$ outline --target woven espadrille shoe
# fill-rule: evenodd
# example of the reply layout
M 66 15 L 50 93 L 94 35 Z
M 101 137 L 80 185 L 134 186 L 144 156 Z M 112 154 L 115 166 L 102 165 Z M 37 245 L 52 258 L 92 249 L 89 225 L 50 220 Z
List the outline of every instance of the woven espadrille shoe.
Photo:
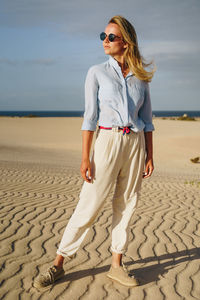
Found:
M 63 277 L 64 273 L 64 269 L 62 268 L 63 267 L 59 268 L 55 266 L 51 266 L 46 272 L 39 274 L 39 276 L 35 279 L 34 283 L 34 287 L 39 288 L 43 288 L 48 286 L 54 283 L 54 282 L 62 277 Z
M 125 286 L 130 287 L 134 287 L 139 285 L 139 283 L 137 279 L 133 276 L 130 276 L 125 268 L 122 266 L 115 268 L 112 265 L 109 271 L 106 275 L 111 279 Z

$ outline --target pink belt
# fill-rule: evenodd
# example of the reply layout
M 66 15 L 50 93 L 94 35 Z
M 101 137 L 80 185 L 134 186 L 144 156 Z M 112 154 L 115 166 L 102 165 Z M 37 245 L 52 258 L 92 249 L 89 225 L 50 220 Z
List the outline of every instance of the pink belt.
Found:
M 130 132 L 130 127 L 116 127 L 120 130 L 123 130 L 123 135 L 131 133 Z M 111 130 L 112 130 L 112 127 L 107 127 L 99 126 L 100 129 Z

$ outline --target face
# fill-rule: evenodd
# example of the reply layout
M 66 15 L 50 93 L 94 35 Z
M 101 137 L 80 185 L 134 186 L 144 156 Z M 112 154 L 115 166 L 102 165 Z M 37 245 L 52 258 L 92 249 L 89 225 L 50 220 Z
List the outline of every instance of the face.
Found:
M 106 26 L 105 31 L 106 35 L 107 35 L 104 41 L 103 40 L 103 45 L 105 53 L 105 54 L 113 56 L 114 58 L 116 57 L 123 56 L 124 52 L 127 47 L 127 44 L 123 41 L 121 32 L 120 31 L 119 26 L 116 24 L 110 23 Z M 115 40 L 112 42 L 109 41 L 108 36 L 111 33 L 116 35 L 117 36 Z

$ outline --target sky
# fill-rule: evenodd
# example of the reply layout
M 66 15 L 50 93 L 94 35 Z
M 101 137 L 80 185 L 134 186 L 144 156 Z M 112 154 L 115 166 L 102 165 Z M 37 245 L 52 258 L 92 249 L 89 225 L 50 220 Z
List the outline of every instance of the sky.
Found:
M 99 38 L 99 33 L 104 30 L 110 18 L 115 15 L 121 15 L 128 19 L 134 26 L 137 33 L 140 51 L 147 61 L 154 60 L 157 70 L 150 85 L 151 100 L 153 110 L 200 110 L 200 0 L 82 0 L 0 0 L 0 111 L 9 110 L 84 110 L 84 87 L 85 77 L 90 66 L 104 62 L 108 59 L 103 50 L 102 43 Z

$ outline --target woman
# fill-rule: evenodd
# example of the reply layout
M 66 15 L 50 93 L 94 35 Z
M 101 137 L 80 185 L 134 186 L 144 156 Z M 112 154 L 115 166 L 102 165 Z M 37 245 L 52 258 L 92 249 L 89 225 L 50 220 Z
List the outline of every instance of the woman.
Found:
M 151 79 L 154 71 L 148 72 L 143 68 L 149 65 L 144 63 L 139 51 L 135 29 L 126 19 L 120 16 L 115 16 L 109 22 L 104 32 L 100 34 L 105 53 L 110 56 L 107 62 L 91 67 L 88 72 L 85 85 L 85 112 L 82 127 L 83 145 L 82 152 L 81 175 L 85 181 L 80 194 L 80 199 L 74 212 L 65 230 L 54 262 L 54 266 L 48 269 L 46 273 L 39 275 L 35 282 L 35 287 L 47 286 L 64 275 L 63 262 L 65 257 L 70 257 L 77 251 L 100 210 L 113 186 L 115 186 L 113 201 L 112 242 L 111 248 L 112 252 L 112 264 L 107 276 L 126 286 L 138 286 L 138 280 L 128 275 L 122 265 L 122 255 L 127 248 L 129 224 L 136 207 L 142 179 L 150 176 L 153 171 L 152 140 L 152 132 L 154 128 L 152 121 L 152 114 L 148 83 Z M 98 120 L 99 124 L 92 159 L 89 158 L 93 136 Z

